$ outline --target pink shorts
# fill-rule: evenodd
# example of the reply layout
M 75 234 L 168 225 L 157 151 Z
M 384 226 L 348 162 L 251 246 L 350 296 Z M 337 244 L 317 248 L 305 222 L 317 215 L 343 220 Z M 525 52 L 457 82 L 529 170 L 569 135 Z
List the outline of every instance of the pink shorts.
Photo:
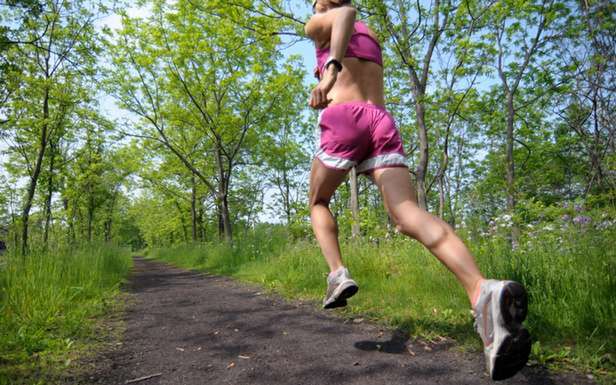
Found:
M 407 167 L 405 155 L 399 133 L 392 117 L 384 107 L 364 102 L 350 102 L 333 105 L 324 109 L 319 116 L 320 138 L 320 144 L 316 156 L 326 167 L 341 170 L 347 170 L 355 166 L 358 173 L 367 173 L 377 168 L 394 167 Z

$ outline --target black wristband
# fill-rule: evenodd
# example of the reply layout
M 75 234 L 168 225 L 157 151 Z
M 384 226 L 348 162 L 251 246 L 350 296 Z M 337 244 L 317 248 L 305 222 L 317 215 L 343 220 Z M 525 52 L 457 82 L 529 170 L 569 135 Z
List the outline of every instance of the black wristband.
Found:
M 337 59 L 331 58 L 325 63 L 324 69 L 325 68 L 326 71 L 330 64 L 334 64 L 334 65 L 338 71 L 338 72 L 342 71 L 343 66 L 342 65 Z

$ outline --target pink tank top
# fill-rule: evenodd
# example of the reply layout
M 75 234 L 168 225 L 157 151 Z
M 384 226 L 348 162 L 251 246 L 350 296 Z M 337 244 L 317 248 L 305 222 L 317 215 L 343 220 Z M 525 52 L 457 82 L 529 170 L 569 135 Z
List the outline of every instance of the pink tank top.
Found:
M 362 21 L 356 21 L 354 25 L 354 31 L 349 41 L 345 55 L 345 57 L 356 57 L 374 62 L 382 66 L 383 65 L 381 48 L 379 44 L 369 33 L 368 27 Z M 330 48 L 316 48 L 317 63 L 317 67 L 319 74 L 322 73 L 324 64 L 329 56 Z

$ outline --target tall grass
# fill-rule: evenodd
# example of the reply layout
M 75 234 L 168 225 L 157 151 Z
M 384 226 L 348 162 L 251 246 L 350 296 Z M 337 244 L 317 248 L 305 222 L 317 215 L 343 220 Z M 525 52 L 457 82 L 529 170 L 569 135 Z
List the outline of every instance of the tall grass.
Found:
M 126 276 L 132 264 L 128 250 L 108 245 L 85 245 L 74 250 L 64 249 L 34 253 L 24 258 L 9 254 L 0 258 L 0 383 L 16 383 L 30 381 L 40 373 L 55 369 L 66 362 L 66 357 L 76 342 L 92 333 L 93 317 L 102 313 L 117 292 L 119 285 Z
M 586 232 L 574 231 L 540 235 L 533 239 L 522 239 L 522 246 L 513 252 L 504 240 L 497 238 L 484 238 L 471 243 L 471 247 L 483 272 L 490 278 L 514 279 L 523 283 L 529 291 L 530 306 L 527 324 L 535 341 L 533 359 L 542 362 L 555 361 L 614 372 L 613 354 L 616 350 L 616 304 L 614 300 L 616 272 L 616 254 L 613 231 Z M 462 347 L 480 349 L 480 342 L 474 333 L 466 295 L 453 276 L 428 252 L 417 242 L 396 236 L 392 239 L 376 243 L 368 241 L 343 241 L 341 245 L 345 263 L 360 286 L 360 291 L 341 312 L 348 315 L 357 314 L 409 330 L 412 334 L 430 338 L 441 336 L 455 337 Z M 150 255 L 177 265 L 230 275 L 260 284 L 289 297 L 320 301 L 324 294 L 327 268 L 315 241 L 290 241 L 283 229 L 274 232 L 270 229 L 256 232 L 228 246 L 216 244 L 186 245 L 174 248 L 151 250 Z
M 540 344 L 545 343 L 558 351 L 543 357 L 569 359 L 576 355 L 585 357 L 591 366 L 615 368 L 614 354 L 616 350 L 616 236 L 614 229 L 599 231 L 589 231 L 579 227 L 564 227 L 555 232 L 525 235 L 521 240 L 521 246 L 513 252 L 502 240 L 488 240 L 478 245 L 477 249 L 482 270 L 492 277 L 514 279 L 524 284 L 528 289 L 530 298 L 529 323 Z

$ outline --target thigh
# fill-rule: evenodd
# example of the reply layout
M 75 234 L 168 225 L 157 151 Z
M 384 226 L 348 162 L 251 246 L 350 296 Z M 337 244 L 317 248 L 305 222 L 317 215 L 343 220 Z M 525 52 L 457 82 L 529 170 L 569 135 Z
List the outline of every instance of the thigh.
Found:
M 310 207 L 317 203 L 323 203 L 328 204 L 337 187 L 343 182 L 349 170 L 332 169 L 327 167 L 319 160 L 315 158 L 313 161 L 310 177 L 309 200 Z
M 382 195 L 385 207 L 392 218 L 397 223 L 402 216 L 402 211 L 408 212 L 409 209 L 413 210 L 419 209 L 416 202 L 415 192 L 411 181 L 410 174 L 407 168 L 399 167 L 392 167 L 388 168 L 382 168 L 373 170 L 370 174 L 371 178 L 378 187 Z

